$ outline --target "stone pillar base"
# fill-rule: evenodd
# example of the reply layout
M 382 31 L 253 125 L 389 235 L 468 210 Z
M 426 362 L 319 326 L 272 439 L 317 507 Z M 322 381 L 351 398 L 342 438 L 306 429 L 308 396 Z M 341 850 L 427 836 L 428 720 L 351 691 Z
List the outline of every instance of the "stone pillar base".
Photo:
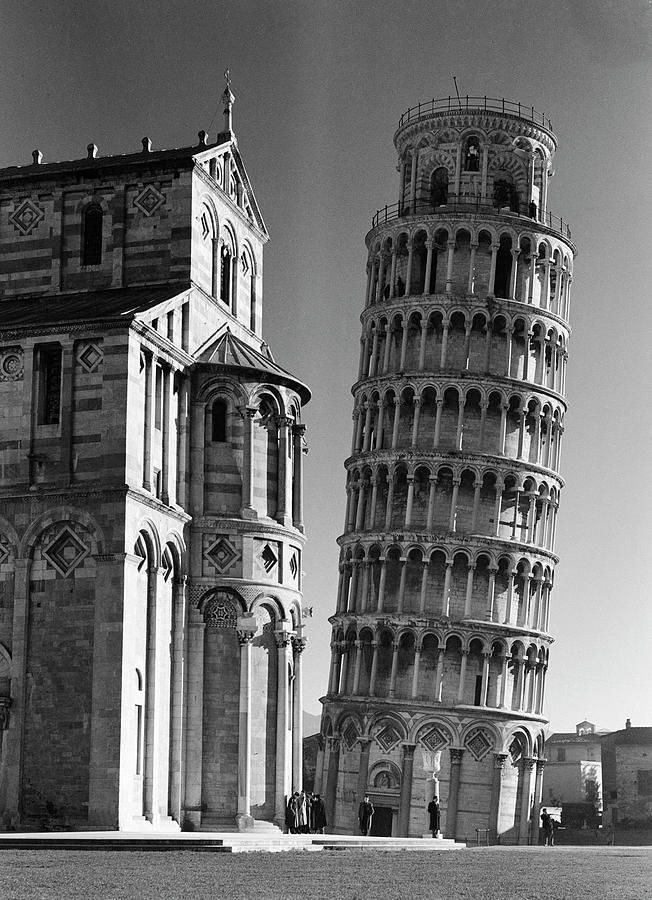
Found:
M 250 507 L 243 507 L 240 511 L 240 517 L 245 520 L 254 520 L 258 519 L 258 511 Z
M 249 815 L 245 814 L 237 814 L 235 818 L 237 828 L 239 832 L 250 832 L 254 830 L 254 825 L 255 821 L 253 817 Z

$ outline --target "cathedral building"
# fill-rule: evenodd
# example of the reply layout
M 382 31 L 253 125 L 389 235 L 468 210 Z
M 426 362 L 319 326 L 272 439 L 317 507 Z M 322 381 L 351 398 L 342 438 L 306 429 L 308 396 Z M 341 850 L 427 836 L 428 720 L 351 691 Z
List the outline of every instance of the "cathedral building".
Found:
M 276 362 L 262 336 L 262 253 L 268 236 L 231 126 L 233 95 L 226 85 L 223 128 L 214 143 L 201 131 L 196 146 L 156 151 L 146 137 L 137 152 L 103 157 L 91 143 L 84 159 L 48 164 L 36 150 L 31 164 L 0 169 L 0 820 L 6 828 L 33 828 L 210 830 L 267 829 L 283 824 L 286 796 L 302 777 L 301 705 L 302 599 L 304 405 L 309 389 Z
M 549 623 L 555 564 L 555 530 L 562 480 L 559 467 L 566 406 L 564 395 L 574 248 L 567 225 L 548 210 L 548 189 L 557 142 L 548 119 L 532 108 L 501 100 L 468 97 L 428 101 L 405 111 L 394 137 L 399 163 L 398 201 L 377 212 L 366 238 L 368 261 L 358 377 L 354 385 L 353 441 L 347 466 L 345 530 L 340 539 L 339 587 L 332 636 L 332 663 L 323 713 L 316 789 L 325 792 L 330 823 L 339 833 L 355 829 L 359 801 L 368 793 L 376 809 L 372 833 L 414 837 L 427 830 L 426 805 L 435 793 L 440 799 L 442 833 L 449 838 L 484 836 L 507 844 L 537 841 L 544 762 L 544 696 L 551 638 Z

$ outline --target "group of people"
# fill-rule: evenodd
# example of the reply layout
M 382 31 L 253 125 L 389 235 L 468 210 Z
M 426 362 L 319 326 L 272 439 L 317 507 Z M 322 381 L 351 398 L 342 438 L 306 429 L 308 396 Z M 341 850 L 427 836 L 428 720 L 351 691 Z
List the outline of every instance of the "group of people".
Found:
M 290 834 L 324 834 L 327 824 L 325 805 L 320 795 L 309 792 L 295 790 L 289 798 L 286 807 L 286 825 Z

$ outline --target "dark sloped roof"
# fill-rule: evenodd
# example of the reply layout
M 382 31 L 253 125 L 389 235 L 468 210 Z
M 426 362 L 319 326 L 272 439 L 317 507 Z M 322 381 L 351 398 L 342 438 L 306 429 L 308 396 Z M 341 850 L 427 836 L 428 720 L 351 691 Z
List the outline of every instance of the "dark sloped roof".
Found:
M 546 745 L 557 743 L 575 743 L 579 744 L 594 743 L 600 740 L 602 735 L 594 732 L 585 734 L 578 735 L 576 732 L 571 732 L 567 733 L 552 733 L 546 740 Z
M 621 745 L 625 744 L 648 745 L 652 744 L 652 727 L 629 727 L 603 736 L 603 739 L 611 743 Z
M 275 362 L 267 346 L 263 344 L 259 352 L 233 334 L 227 326 L 211 338 L 197 351 L 196 358 L 199 363 L 224 365 L 228 367 L 266 373 L 273 381 L 280 380 L 291 382 L 302 398 L 303 402 L 307 402 L 311 395 L 309 389 L 289 372 Z
M 129 321 L 134 316 L 182 293 L 190 288 L 190 284 L 186 282 L 150 287 L 117 289 L 69 294 L 56 294 L 33 297 L 21 297 L 0 301 L 0 330 L 12 329 L 78 322 L 104 321 L 113 319 Z

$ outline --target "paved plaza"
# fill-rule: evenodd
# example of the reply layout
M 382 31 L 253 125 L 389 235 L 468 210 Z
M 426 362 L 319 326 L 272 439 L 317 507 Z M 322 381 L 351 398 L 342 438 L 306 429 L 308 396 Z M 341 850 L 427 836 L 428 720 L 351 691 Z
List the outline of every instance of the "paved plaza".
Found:
M 624 847 L 579 849 L 573 848 L 514 847 L 470 849 L 455 853 L 368 852 L 349 850 L 316 853 L 300 852 L 233 855 L 207 852 L 184 852 L 154 853 L 105 851 L 5 850 L 0 852 L 0 895 L 6 900 L 96 900 L 132 900 L 157 900 L 164 895 L 168 900 L 216 898 L 283 900 L 312 897 L 354 900 L 420 898 L 480 898 L 486 900 L 518 898 L 556 900 L 590 895 L 601 900 L 635 900 L 652 897 L 652 849 Z

